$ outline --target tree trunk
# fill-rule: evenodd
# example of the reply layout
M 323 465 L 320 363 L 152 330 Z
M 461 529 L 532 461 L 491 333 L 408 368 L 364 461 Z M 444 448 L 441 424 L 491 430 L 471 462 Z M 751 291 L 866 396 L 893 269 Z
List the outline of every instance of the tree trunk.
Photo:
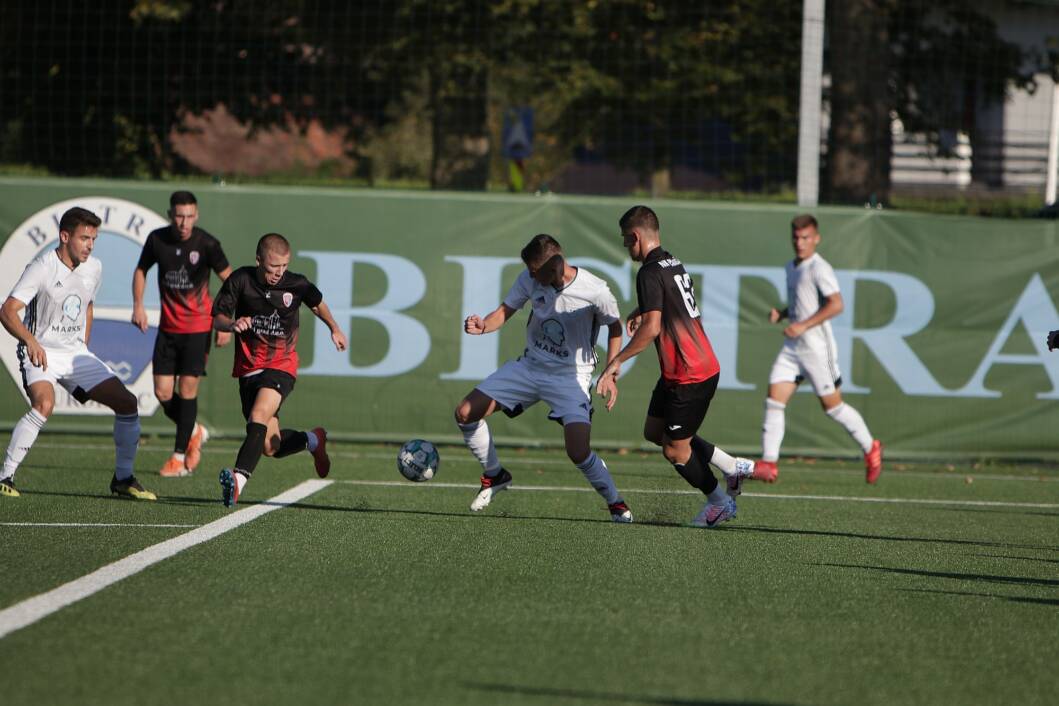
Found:
M 487 120 L 487 73 L 484 67 L 451 66 L 447 67 L 431 67 L 430 80 L 432 115 L 432 152 L 430 181 L 432 189 L 486 190 L 489 171 L 489 156 L 490 144 Z
M 889 86 L 890 70 L 889 21 L 895 0 L 840 0 L 828 3 L 831 87 L 830 94 L 830 125 L 825 179 L 826 197 L 830 201 L 860 203 L 872 201 L 885 202 L 889 199 L 892 149 L 891 118 L 893 99 Z

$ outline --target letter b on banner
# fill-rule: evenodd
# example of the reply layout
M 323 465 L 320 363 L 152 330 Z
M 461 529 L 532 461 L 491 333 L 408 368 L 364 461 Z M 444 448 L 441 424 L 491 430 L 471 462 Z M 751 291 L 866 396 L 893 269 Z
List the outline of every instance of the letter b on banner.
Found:
M 385 328 L 389 339 L 389 346 L 383 359 L 373 365 L 358 367 L 351 364 L 348 352 L 336 352 L 326 325 L 314 318 L 314 353 L 312 365 L 299 371 L 301 375 L 384 377 L 402 374 L 419 366 L 429 354 L 431 345 L 430 336 L 425 326 L 417 320 L 400 312 L 417 304 L 426 293 L 426 280 L 421 270 L 412 262 L 403 257 L 386 254 L 313 251 L 300 251 L 297 255 L 314 260 L 317 267 L 316 281 L 339 326 L 349 335 L 355 318 L 366 318 L 377 322 Z M 386 289 L 382 298 L 372 306 L 352 306 L 354 264 L 367 264 L 381 269 L 386 276 Z

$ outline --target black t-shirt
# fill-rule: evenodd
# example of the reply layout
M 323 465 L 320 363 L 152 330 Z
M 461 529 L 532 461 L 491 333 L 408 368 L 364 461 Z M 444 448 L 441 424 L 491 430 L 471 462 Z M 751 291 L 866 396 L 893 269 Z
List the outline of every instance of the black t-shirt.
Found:
M 287 271 L 276 285 L 270 286 L 258 279 L 256 267 L 247 266 L 235 270 L 223 285 L 213 306 L 213 315 L 222 314 L 234 319 L 250 316 L 253 324 L 249 330 L 235 335 L 237 343 L 232 376 L 239 377 L 262 369 L 275 369 L 297 376 L 298 358 L 296 350 L 299 326 L 299 308 L 302 303 L 311 308 L 318 306 L 324 298 L 318 288 L 303 275 Z
M 203 229 L 194 227 L 188 240 L 183 241 L 170 225 L 152 231 L 145 241 L 137 267 L 145 273 L 157 262 L 159 266 L 158 279 L 161 302 L 160 330 L 171 333 L 200 333 L 210 331 L 212 326 L 209 281 L 211 269 L 218 274 L 228 268 L 229 264 L 219 241 Z
M 663 380 L 670 384 L 687 384 L 705 381 L 719 373 L 720 367 L 708 338 L 701 325 L 701 317 L 695 297 L 692 279 L 681 262 L 659 246 L 648 254 L 637 275 L 636 285 L 640 312 L 661 311 L 661 331 L 655 342 Z

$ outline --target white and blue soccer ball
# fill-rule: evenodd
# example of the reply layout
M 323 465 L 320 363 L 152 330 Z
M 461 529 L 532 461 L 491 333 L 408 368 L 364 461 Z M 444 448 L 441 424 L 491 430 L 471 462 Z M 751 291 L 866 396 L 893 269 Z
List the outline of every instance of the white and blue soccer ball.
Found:
M 399 471 L 406 479 L 416 482 L 426 481 L 432 479 L 438 471 L 440 460 L 439 454 L 435 446 L 431 442 L 418 439 L 414 439 L 405 443 L 401 448 L 397 456 L 397 467 Z

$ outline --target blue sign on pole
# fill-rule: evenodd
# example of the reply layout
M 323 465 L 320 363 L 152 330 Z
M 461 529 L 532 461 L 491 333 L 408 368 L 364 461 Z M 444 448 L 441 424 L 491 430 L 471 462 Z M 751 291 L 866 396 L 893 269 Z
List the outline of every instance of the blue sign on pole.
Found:
M 502 153 L 505 158 L 515 160 L 523 160 L 532 155 L 534 134 L 533 123 L 533 109 L 529 107 L 513 107 L 506 110 L 504 116 L 502 136 Z

